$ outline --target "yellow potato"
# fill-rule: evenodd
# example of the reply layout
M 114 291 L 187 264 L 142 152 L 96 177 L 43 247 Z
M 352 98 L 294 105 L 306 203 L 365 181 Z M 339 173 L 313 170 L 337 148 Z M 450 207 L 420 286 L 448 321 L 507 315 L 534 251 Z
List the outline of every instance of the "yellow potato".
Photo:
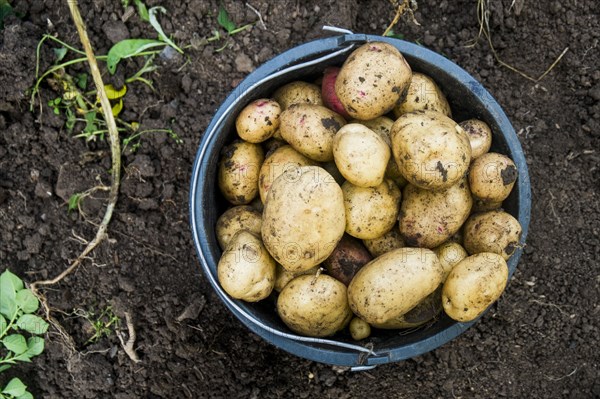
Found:
M 281 109 L 279 105 L 276 101 L 268 99 L 258 99 L 247 105 L 240 113 L 236 119 L 236 130 L 239 136 L 244 140 L 251 143 L 259 143 L 265 141 L 270 138 L 279 127 Z
M 454 266 L 468 256 L 467 251 L 457 242 L 448 241 L 443 244 L 433 249 L 437 256 L 444 271 L 444 281 Z
M 474 197 L 481 200 L 486 203 L 495 203 L 504 201 L 509 195 L 513 187 L 518 176 L 518 172 L 515 164 L 510 158 L 502 154 L 496 153 L 487 153 L 474 160 L 469 169 L 469 184 Z
M 321 90 L 317 85 L 302 81 L 294 81 L 283 86 L 276 90 L 272 97 L 280 104 L 282 112 L 294 104 L 306 104 L 323 105 L 323 101 L 321 95 Z
M 371 328 L 369 324 L 363 320 L 358 317 L 354 317 L 350 322 L 349 327 L 349 331 L 353 339 L 358 341 L 365 339 L 369 337 L 371 333 Z
M 264 154 L 260 145 L 238 140 L 223 148 L 218 171 L 218 185 L 225 198 L 231 203 L 235 205 L 241 205 L 250 203 L 258 193 L 258 184 L 259 172 L 264 158 Z
M 277 263 L 276 266 L 276 274 L 274 286 L 274 291 L 280 292 L 284 288 L 287 283 L 300 275 L 316 275 L 319 269 L 320 269 L 318 265 L 310 269 L 303 272 L 298 273 L 294 273 L 290 272 Z
M 464 236 L 464 247 L 470 255 L 474 254 L 488 252 L 499 254 L 507 261 L 518 246 L 520 241 L 522 230 L 520 223 L 511 215 L 503 211 L 496 210 L 475 214 L 469 217 L 464 226 L 463 232 Z
M 483 121 L 476 119 L 469 119 L 458 124 L 465 130 L 468 135 L 472 150 L 472 159 L 476 159 L 489 151 L 492 143 L 492 133 L 490 127 Z
M 440 285 L 437 289 L 422 300 L 414 307 L 406 313 L 391 320 L 379 326 L 379 328 L 388 329 L 401 329 L 418 327 L 435 319 L 440 313 L 442 309 L 442 299 L 441 301 L 442 286 Z
M 411 82 L 405 99 L 392 110 L 397 118 L 406 113 L 423 110 L 428 110 L 440 112 L 449 117 L 452 117 L 451 108 L 445 96 L 435 81 L 428 76 L 420 73 L 413 72 Z
M 220 246 L 223 250 L 226 249 L 232 237 L 240 230 L 247 230 L 252 233 L 257 235 L 261 235 L 262 216 L 261 212 L 248 205 L 243 205 L 239 206 L 233 207 L 226 211 L 218 218 L 216 226 L 216 235 Z
M 393 227 L 390 231 L 379 237 L 371 239 L 367 239 L 363 240 L 364 245 L 373 257 L 378 257 L 390 251 L 395 249 L 404 247 L 405 245 L 404 241 L 397 227 Z

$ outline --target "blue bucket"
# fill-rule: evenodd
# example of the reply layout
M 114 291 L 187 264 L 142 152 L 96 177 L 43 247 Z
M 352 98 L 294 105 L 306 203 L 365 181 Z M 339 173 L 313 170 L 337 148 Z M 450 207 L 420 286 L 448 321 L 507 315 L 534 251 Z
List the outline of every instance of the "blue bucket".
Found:
M 452 107 L 454 119 L 460 121 L 471 118 L 481 119 L 489 125 L 493 133 L 492 151 L 508 155 L 518 167 L 519 177 L 511 194 L 503 205 L 505 210 L 518 219 L 523 229 L 519 247 L 508 261 L 509 277 L 515 272 L 527 235 L 530 218 L 531 196 L 528 169 L 522 148 L 511 124 L 500 106 L 485 88 L 464 70 L 444 57 L 421 46 L 393 38 L 361 34 L 346 34 L 317 40 L 293 48 L 267 62 L 248 75 L 220 106 L 204 134 L 193 167 L 190 190 L 190 219 L 194 242 L 204 274 L 228 309 L 249 329 L 270 343 L 292 354 L 321 363 L 351 367 L 355 370 L 368 369 L 380 364 L 395 362 L 414 357 L 433 350 L 458 336 L 476 322 L 459 323 L 443 314 L 435 323 L 407 332 L 375 330 L 371 337 L 358 343 L 342 333 L 328 339 L 299 336 L 287 328 L 276 314 L 274 301 L 267 300 L 257 303 L 248 303 L 230 298 L 219 285 L 216 270 L 221 251 L 216 239 L 215 228 L 217 219 L 227 206 L 217 187 L 217 169 L 221 148 L 235 138 L 235 119 L 244 106 L 255 99 L 268 97 L 279 87 L 291 81 L 317 78 L 327 66 L 340 66 L 350 53 L 361 44 L 371 41 L 383 41 L 395 46 L 405 57 L 413 70 L 432 76 L 446 95 Z

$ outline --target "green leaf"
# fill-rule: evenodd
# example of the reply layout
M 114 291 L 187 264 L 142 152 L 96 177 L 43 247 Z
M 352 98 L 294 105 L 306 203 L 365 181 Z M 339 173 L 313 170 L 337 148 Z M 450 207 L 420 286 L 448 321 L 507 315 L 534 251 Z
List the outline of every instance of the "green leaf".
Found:
M 81 73 L 76 76 L 76 83 L 79 88 L 86 91 L 88 79 L 88 75 L 85 73 Z
M 24 385 L 20 379 L 15 377 L 16 378 L 11 379 L 4 389 L 2 391 L 3 394 L 11 395 L 15 397 L 18 397 L 24 394 L 25 394 L 26 390 L 27 387 Z
M 150 23 L 158 33 L 159 39 L 166 43 L 172 47 L 180 53 L 183 54 L 183 50 L 182 50 L 173 42 L 166 36 L 161 26 L 156 17 L 157 12 L 166 13 L 166 8 L 158 6 L 156 7 L 152 7 L 149 11 L 149 21 Z
M 24 314 L 17 320 L 16 324 L 19 329 L 26 331 L 32 334 L 41 335 L 45 333 L 48 329 L 49 325 L 45 320 L 38 316 L 30 314 Z
M 23 288 L 23 283 L 19 278 L 8 270 L 7 270 L 0 275 L 0 313 L 10 320 L 14 317 L 17 309 L 15 300 L 17 291 Z
M 17 276 L 11 272 L 7 269 L 0 276 L 0 283 L 4 280 L 9 280 L 12 284 L 13 288 L 15 292 L 21 290 L 24 286 L 22 280 Z
M 107 55 L 107 67 L 111 75 L 115 73 L 117 64 L 119 63 L 121 59 L 132 57 L 141 52 L 150 48 L 160 46 L 164 46 L 166 43 L 162 41 L 150 39 L 126 39 L 128 40 L 123 40 L 112 46 Z
M 30 337 L 27 341 L 27 347 L 28 345 L 27 354 L 32 357 L 40 355 L 43 351 L 44 350 L 45 342 L 43 338 L 41 337 Z
M 18 307 L 25 313 L 33 313 L 37 310 L 39 306 L 39 302 L 36 296 L 28 289 L 22 289 L 17 292 L 15 301 Z
M 401 33 L 395 33 L 393 29 L 392 29 L 385 35 L 388 37 L 390 37 L 398 39 L 404 39 L 404 35 Z
M 18 355 L 23 353 L 28 350 L 27 342 L 23 336 L 19 334 L 13 334 L 9 335 L 2 340 L 2 342 L 6 348 L 8 350 Z
M 235 23 L 231 20 L 229 15 L 227 11 L 222 4 L 221 4 L 219 8 L 219 12 L 217 18 L 219 25 L 223 27 L 228 33 L 230 33 L 235 30 L 236 26 Z
M 3 336 L 5 331 L 7 327 L 7 322 L 5 318 L 1 315 L 0 316 L 0 336 Z
M 33 395 L 29 392 L 25 392 L 24 394 L 17 397 L 14 399 L 34 399 Z
M 7 370 L 11 368 L 11 365 L 4 365 L 0 366 L 0 373 Z
M 144 21 L 149 22 L 149 13 L 147 8 L 145 4 L 140 0 L 134 0 L 134 2 L 137 8 L 140 18 Z
M 61 61 L 66 55 L 68 50 L 64 47 L 59 47 L 61 48 L 53 48 L 54 53 L 56 58 L 55 63 L 57 63 Z
M 0 0 L 0 29 L 1 31 L 4 27 L 4 19 L 14 13 L 12 6 L 5 0 Z
M 69 212 L 78 210 L 78 205 L 82 195 L 81 193 L 75 193 L 69 198 L 68 203 L 68 214 Z M 83 131 L 88 132 L 89 121 L 87 126 L 86 124 L 86 129 Z M 86 121 L 87 119 L 87 115 L 89 114 L 86 114 Z

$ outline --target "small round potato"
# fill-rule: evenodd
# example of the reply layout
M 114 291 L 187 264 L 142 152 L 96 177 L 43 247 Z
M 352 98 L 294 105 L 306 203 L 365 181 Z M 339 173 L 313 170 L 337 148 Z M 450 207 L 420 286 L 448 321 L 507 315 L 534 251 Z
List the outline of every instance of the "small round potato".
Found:
M 472 192 L 475 197 L 487 203 L 504 201 L 509 195 L 513 187 L 518 176 L 518 172 L 515 164 L 510 158 L 502 154 L 496 153 L 487 153 L 482 155 L 473 162 L 469 169 L 469 183 Z
M 375 258 L 380 256 L 395 249 L 405 247 L 405 243 L 398 229 L 395 225 L 390 231 L 379 237 L 372 239 L 368 239 L 362 240 L 365 246 L 371 254 Z
M 449 117 L 452 117 L 451 108 L 445 96 L 435 81 L 428 76 L 421 73 L 413 72 L 411 82 L 405 99 L 392 110 L 397 118 L 406 113 L 422 110 L 429 110 L 439 112 Z
M 290 272 L 278 263 L 276 265 L 276 273 L 274 287 L 275 292 L 281 292 L 287 283 L 296 277 L 303 275 L 316 275 L 320 268 L 318 265 L 310 269 L 303 272 L 298 273 L 294 273 Z
M 395 160 L 401 173 L 411 184 L 425 189 L 440 190 L 452 186 L 462 178 L 468 169 L 471 158 L 471 149 L 468 137 L 462 128 L 451 119 L 440 113 L 433 111 L 418 111 L 404 114 L 395 121 L 391 131 L 392 148 Z
M 250 103 L 241 111 L 236 120 L 236 130 L 239 136 L 244 140 L 251 143 L 259 143 L 265 141 L 270 138 L 279 127 L 281 110 L 279 105 L 276 101 L 268 99 L 259 99 Z
M 277 302 L 277 311 L 283 321 L 292 331 L 305 335 L 315 337 L 324 337 L 332 335 L 346 326 L 352 318 L 352 313 L 348 305 L 347 290 L 345 285 L 330 276 L 322 274 L 316 276 L 304 275 L 295 278 L 286 285 L 279 295 Z
M 295 104 L 287 109 L 281 114 L 280 129 L 282 137 L 296 150 L 311 159 L 322 162 L 333 161 L 333 144 L 334 138 L 337 132 L 346 122 L 341 116 L 334 112 L 323 106 L 310 104 Z
M 485 252 L 489 252 L 499 254 L 507 261 L 518 246 L 520 241 L 522 230 L 520 223 L 511 215 L 503 211 L 489 211 L 483 213 L 473 214 L 466 222 L 463 230 L 464 238 L 464 247 L 470 255 Z
M 399 102 L 409 86 L 412 73 L 410 67 L 400 52 L 392 45 L 381 42 L 371 42 L 363 45 L 354 51 L 345 61 L 336 80 L 335 91 L 340 101 L 350 116 L 357 119 L 364 120 L 374 119 L 387 113 Z
M 437 289 L 442 281 L 443 270 L 437 257 L 431 250 L 419 248 L 399 248 L 377 258 L 360 269 L 348 287 L 348 296 L 350 307 L 355 314 L 374 327 L 386 327 L 387 323 L 400 317 L 412 309 L 425 298 Z
M 418 327 L 435 319 L 440 313 L 442 309 L 442 284 L 437 289 L 422 300 L 414 307 L 406 313 L 379 326 L 379 328 L 388 329 L 396 329 L 413 328 Z
M 354 317 L 350 322 L 349 327 L 349 331 L 353 339 L 357 341 L 365 339 L 369 337 L 371 333 L 371 328 L 369 324 L 363 320 L 358 317 Z
M 361 239 L 372 239 L 380 237 L 392 229 L 398 217 L 399 205 L 401 198 L 401 192 L 391 180 L 387 179 L 377 187 L 371 187 L 367 188 L 356 186 L 347 181 L 342 186 L 344 201 L 346 220 L 346 232 L 355 237 Z
M 345 284 L 347 286 L 359 269 L 372 260 L 373 258 L 361 241 L 349 235 L 345 234 L 340 241 L 332 253 L 323 263 L 328 274 Z
M 476 119 L 469 119 L 458 124 L 465 130 L 468 135 L 472 151 L 472 160 L 477 158 L 489 151 L 492 143 L 492 133 L 490 127 L 483 121 Z
M 321 94 L 321 90 L 317 85 L 302 81 L 294 81 L 283 86 L 276 90 L 272 97 L 279 103 L 282 111 L 287 109 L 294 104 L 306 104 L 323 105 L 323 102 Z
M 226 249 L 233 236 L 240 230 L 247 230 L 252 233 L 257 235 L 261 235 L 262 216 L 261 212 L 248 205 L 243 205 L 239 206 L 233 207 L 226 211 L 218 218 L 216 226 L 216 234 L 219 245 L 224 250 Z
M 250 203 L 258 193 L 258 183 L 259 173 L 264 157 L 264 153 L 260 145 L 238 140 L 223 148 L 218 171 L 218 185 L 225 198 L 231 203 L 235 205 L 241 205 Z
M 246 230 L 241 230 L 233 236 L 229 245 L 222 255 L 217 266 L 217 277 L 223 289 L 234 298 L 250 302 L 259 301 L 269 296 L 273 289 L 275 278 L 275 262 L 268 252 L 259 238 Z
M 465 258 L 453 268 L 444 284 L 442 294 L 442 302 L 445 312 L 453 319 L 460 322 L 468 322 L 476 319 L 493 303 L 500 297 L 506 286 L 508 278 L 508 268 L 504 259 L 499 255 L 492 253 L 481 253 Z
M 423 189 L 410 184 L 403 189 L 403 200 L 401 204 L 399 222 L 399 230 L 408 246 L 417 247 L 433 248 L 441 244 L 458 231 L 469 216 L 472 205 L 472 197 L 465 177 L 459 182 L 444 190 L 434 191 Z
M 336 133 L 333 143 L 333 150 L 334 160 L 340 172 L 348 181 L 357 186 L 364 187 L 374 187 L 379 185 L 383 182 L 385 171 L 391 156 L 390 148 L 380 136 L 362 124 L 352 123 L 344 126 Z
M 444 270 L 444 276 L 443 280 L 445 280 L 452 269 L 455 266 L 461 261 L 468 256 L 467 252 L 459 243 L 448 241 L 443 244 L 433 249 L 437 256 Z
M 268 193 L 263 213 L 262 236 L 265 245 L 271 254 L 283 267 L 292 272 L 300 272 L 310 269 L 325 260 L 331 254 L 343 235 L 346 223 L 343 193 L 339 186 L 325 170 L 316 166 L 306 166 L 286 171 L 274 181 Z

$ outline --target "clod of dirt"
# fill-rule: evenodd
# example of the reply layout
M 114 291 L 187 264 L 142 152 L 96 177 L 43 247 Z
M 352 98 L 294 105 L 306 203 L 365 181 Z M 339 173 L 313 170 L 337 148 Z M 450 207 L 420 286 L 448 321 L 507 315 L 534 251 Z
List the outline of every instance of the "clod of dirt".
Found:
M 241 52 L 236 56 L 235 60 L 235 64 L 237 72 L 247 73 L 251 72 L 254 68 L 253 62 L 252 61 L 249 56 L 242 52 Z

